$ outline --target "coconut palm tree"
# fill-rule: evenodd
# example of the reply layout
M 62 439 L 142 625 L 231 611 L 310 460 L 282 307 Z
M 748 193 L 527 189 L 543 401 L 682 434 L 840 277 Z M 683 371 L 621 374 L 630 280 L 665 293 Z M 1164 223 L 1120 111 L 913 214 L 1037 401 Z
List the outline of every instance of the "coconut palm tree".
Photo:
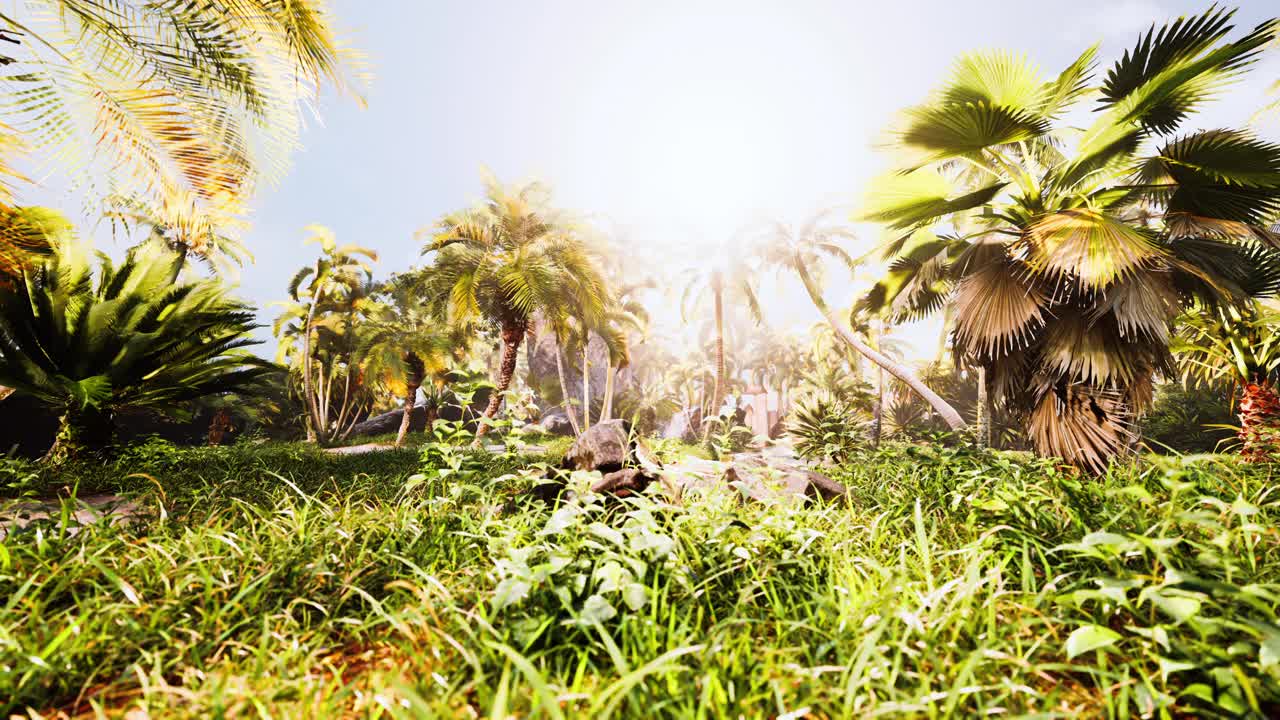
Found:
M 1239 435 L 1244 456 L 1254 460 L 1270 458 L 1280 447 L 1280 397 L 1275 386 L 1280 379 L 1280 312 L 1271 307 L 1256 303 L 1252 305 L 1205 308 L 1190 311 L 1181 317 L 1173 347 L 1184 384 L 1211 387 L 1229 383 L 1241 389 L 1237 413 L 1241 423 Z
M 854 350 L 908 386 L 922 398 L 955 430 L 963 429 L 965 424 L 959 413 L 917 377 L 904 363 L 895 361 L 864 342 L 837 317 L 825 301 L 818 272 L 824 255 L 839 260 L 852 270 L 859 263 L 842 247 L 841 242 L 853 238 L 852 231 L 839 222 L 833 222 L 832 211 L 826 210 L 817 213 L 802 224 L 793 227 L 779 222 L 774 223 L 766 230 L 762 252 L 766 260 L 774 265 L 795 272 L 800 278 L 810 299 L 840 338 Z
M 182 281 L 179 277 L 181 262 L 175 253 L 149 245 L 131 249 L 119 266 L 99 254 L 96 273 L 87 248 L 79 242 L 61 242 L 38 264 L 23 271 L 22 281 L 0 286 L 0 383 L 31 395 L 61 411 L 59 435 L 46 457 L 56 461 L 75 454 L 81 448 L 101 447 L 111 441 L 114 415 L 124 408 L 172 409 L 176 403 L 252 387 L 273 366 L 240 350 L 256 343 L 251 338 L 254 314 L 249 305 L 228 296 L 225 287 L 216 280 Z
M 466 342 L 453 335 L 448 327 L 432 314 L 416 295 L 414 284 L 411 279 L 394 277 L 380 288 L 378 304 L 361 330 L 357 363 L 366 375 L 378 378 L 387 389 L 403 400 L 403 414 L 395 442 L 396 448 L 403 445 L 408 432 L 419 389 L 429 382 L 434 386 L 442 385 L 458 350 L 466 351 Z
M 148 197 L 168 227 L 182 227 L 205 212 L 241 214 L 260 176 L 280 178 L 301 131 L 303 107 L 312 107 L 326 85 L 346 91 L 360 84 L 363 67 L 360 57 L 339 41 L 324 0 L 223 0 L 204 2 L 33 0 L 14 13 L 0 12 L 0 26 L 5 32 L 6 101 L 0 108 L 0 144 L 8 161 L 15 151 L 37 156 L 86 181 L 77 186 Z M 0 177 L 20 186 L 26 180 L 7 166 L 0 168 Z M 0 259 L 11 252 L 7 237 L 0 232 Z M 191 247 L 199 255 L 204 249 L 198 242 Z
M 953 351 L 966 364 L 984 367 L 994 397 L 1026 413 L 1033 446 L 1041 452 L 1097 472 L 1130 443 L 1132 421 L 1150 402 L 1155 374 L 1172 369 L 1169 348 L 1172 323 L 1183 308 L 1196 304 L 1211 308 L 1247 300 L 1249 269 L 1272 254 L 1278 238 L 1265 227 L 1280 210 L 1280 148 L 1239 129 L 1177 133 L 1185 121 L 1223 86 L 1249 69 L 1278 28 L 1273 20 L 1231 40 L 1231 11 L 1215 8 L 1199 16 L 1179 19 L 1149 32 L 1113 66 L 1101 84 L 1095 121 L 1079 134 L 1070 133 L 1058 118 L 1091 90 L 1096 50 L 1089 49 L 1055 78 L 1044 78 L 1026 59 L 995 51 L 962 56 L 948 80 L 922 105 L 906 111 L 892 145 L 906 159 L 899 173 L 875 184 L 864 218 L 884 223 L 897 234 L 888 249 L 895 263 L 865 301 L 876 310 L 923 312 L 954 305 Z M 979 190 L 957 172 L 986 178 Z
M 538 183 L 507 187 L 485 173 L 486 201 L 472 208 L 449 214 L 440 220 L 425 251 L 434 255 L 425 291 L 442 316 L 454 324 L 464 326 L 481 321 L 498 330 L 503 348 L 495 388 L 478 428 L 474 444 L 478 447 L 497 415 L 516 369 L 519 347 L 529 329 L 533 314 L 539 312 L 554 327 L 557 319 L 572 311 L 589 326 L 600 326 L 608 295 L 600 267 L 575 225 L 550 206 L 545 188 Z
M 727 390 L 724 305 L 726 297 L 736 305 L 745 305 L 750 316 L 757 325 L 763 323 L 763 312 L 756 291 L 756 270 L 733 243 L 722 249 L 712 263 L 687 270 L 684 277 L 684 288 L 681 301 L 682 318 L 686 321 L 693 310 L 711 302 L 714 327 L 714 389 L 709 399 L 711 404 L 702 408 L 704 416 L 713 417 L 719 413 Z M 704 429 L 704 437 L 709 437 L 714 423 L 706 423 Z
M 357 309 L 355 303 L 367 297 L 373 271 L 367 261 L 377 261 L 377 254 L 369 249 L 354 245 L 339 246 L 333 232 L 320 225 L 307 226 L 306 244 L 315 243 L 321 245 L 321 253 L 314 263 L 299 270 L 290 281 L 288 291 L 292 300 L 275 322 L 276 336 L 301 337 L 301 346 L 296 353 L 292 343 L 282 343 L 279 349 L 281 360 L 293 355 L 301 367 L 304 404 L 308 411 L 307 441 L 330 440 L 337 431 L 328 421 L 328 404 L 322 401 L 323 388 L 317 388 L 317 378 L 313 372 L 317 331 L 326 314 L 325 306 L 351 306 L 324 321 L 331 329 L 343 333 Z M 326 376 L 332 384 L 331 372 L 320 376 L 321 384 Z M 350 372 L 343 382 L 350 384 Z M 351 360 L 348 352 L 344 362 Z

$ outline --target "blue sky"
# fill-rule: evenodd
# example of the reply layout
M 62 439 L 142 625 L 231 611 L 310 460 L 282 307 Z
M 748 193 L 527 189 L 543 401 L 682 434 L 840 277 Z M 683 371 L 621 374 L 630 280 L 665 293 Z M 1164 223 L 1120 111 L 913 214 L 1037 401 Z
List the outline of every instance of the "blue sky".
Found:
M 608 217 L 659 262 L 676 265 L 706 254 L 739 223 L 759 214 L 794 219 L 830 203 L 852 203 L 885 161 L 873 147 L 895 110 L 921 99 L 962 51 L 991 47 L 1022 51 L 1052 73 L 1099 40 L 1105 64 L 1153 22 L 1205 9 L 1206 3 L 1142 0 L 1055 2 L 971 2 L 900 0 L 892 2 L 589 2 L 584 0 L 425 2 L 401 0 L 334 0 L 338 20 L 374 63 L 367 110 L 341 98 L 324 103 L 323 123 L 310 126 L 288 177 L 259 194 L 247 242 L 257 261 L 242 273 L 242 291 L 262 306 L 282 298 L 288 276 L 311 256 L 302 243 L 304 226 L 316 222 L 334 228 L 340 240 L 373 247 L 381 253 L 380 274 L 419 262 L 414 231 L 479 196 L 479 168 L 485 164 L 506 180 L 537 177 L 550 182 L 560 205 Z M 1240 124 L 1264 103 L 1266 85 L 1280 78 L 1280 53 L 1273 53 L 1261 70 L 1207 113 L 1202 125 Z M 783 289 L 773 320 L 803 328 L 816 318 L 794 289 Z M 1272 0 L 1243 2 L 1237 26 L 1252 25 L 1279 8 Z M 832 285 L 830 299 L 846 303 L 855 288 Z M 926 328 L 906 333 L 926 345 L 937 331 Z M 1262 130 L 1276 138 L 1276 124 Z

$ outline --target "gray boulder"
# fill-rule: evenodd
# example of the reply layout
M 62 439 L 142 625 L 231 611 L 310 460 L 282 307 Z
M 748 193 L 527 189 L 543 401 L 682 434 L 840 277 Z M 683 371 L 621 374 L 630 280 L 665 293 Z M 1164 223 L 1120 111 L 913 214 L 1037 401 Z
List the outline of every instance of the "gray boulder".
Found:
M 564 411 L 557 408 L 549 411 L 543 415 L 538 425 L 541 430 L 550 434 L 561 436 L 573 436 L 573 428 L 567 416 Z
M 607 474 L 622 469 L 633 457 L 629 431 L 624 421 L 617 419 L 595 424 L 577 438 L 564 457 L 563 465 L 566 469 L 591 471 L 595 469 Z
M 700 405 L 676 412 L 668 422 L 662 433 L 663 439 L 674 439 L 686 442 L 697 442 L 698 438 L 695 428 L 695 418 L 700 418 L 701 414 Z

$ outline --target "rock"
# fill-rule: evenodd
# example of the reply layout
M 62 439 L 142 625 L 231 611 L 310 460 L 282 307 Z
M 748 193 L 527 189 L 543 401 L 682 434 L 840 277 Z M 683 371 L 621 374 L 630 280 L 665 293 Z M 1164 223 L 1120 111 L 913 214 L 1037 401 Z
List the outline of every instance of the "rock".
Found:
M 563 410 L 557 408 L 547 411 L 538 423 L 538 427 L 543 431 L 553 435 L 564 436 L 573 436 L 573 429 L 568 417 Z
M 347 437 L 359 437 L 371 435 L 378 435 L 397 432 L 403 417 L 403 408 L 399 408 L 374 416 L 356 424 Z M 426 420 L 426 410 L 424 405 L 420 404 L 414 407 L 411 413 L 409 432 L 420 432 L 425 428 Z
M 632 448 L 630 443 L 629 430 L 624 421 L 616 419 L 596 424 L 579 436 L 565 455 L 563 465 L 565 469 L 576 470 L 598 470 L 605 474 L 622 469 L 632 457 Z
M 726 484 L 736 482 L 746 498 L 761 502 L 802 501 L 812 498 L 830 500 L 844 497 L 848 490 L 841 484 L 815 471 L 801 467 L 771 467 L 761 462 L 745 462 L 736 460 L 725 469 L 723 480 Z
M 591 491 L 599 493 L 611 493 L 615 495 L 624 497 L 634 492 L 641 492 L 655 479 L 639 468 L 628 468 L 604 474 L 600 481 L 593 485 Z
M 675 413 L 664 428 L 662 435 L 663 439 L 675 439 L 690 443 L 698 441 L 694 419 L 700 417 L 701 409 L 698 405 Z

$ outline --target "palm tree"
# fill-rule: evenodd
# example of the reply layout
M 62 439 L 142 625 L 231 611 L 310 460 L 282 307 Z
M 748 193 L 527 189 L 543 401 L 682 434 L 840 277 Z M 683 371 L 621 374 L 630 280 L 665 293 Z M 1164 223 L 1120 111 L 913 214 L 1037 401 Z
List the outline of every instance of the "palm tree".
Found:
M 403 414 L 395 442 L 396 448 L 403 445 L 409 429 L 418 391 L 429 380 L 433 385 L 441 383 L 448 372 L 454 349 L 466 347 L 449 334 L 448 328 L 429 312 L 415 295 L 413 286 L 403 279 L 394 278 L 381 288 L 382 300 L 363 329 L 358 354 L 358 362 L 362 370 L 381 379 L 382 383 L 403 400 Z
M 870 309 L 926 313 L 948 304 L 956 310 L 953 350 L 965 364 L 983 367 L 995 397 L 1026 413 L 1035 449 L 1097 472 L 1130 443 L 1133 419 L 1149 405 L 1155 374 L 1171 369 L 1169 343 L 1173 319 L 1191 303 L 1213 308 L 1246 300 L 1249 268 L 1270 255 L 1278 237 L 1264 227 L 1280 210 L 1280 148 L 1239 130 L 1203 131 L 1174 136 L 1185 120 L 1224 84 L 1246 71 L 1278 28 L 1274 20 L 1229 41 L 1231 12 L 1215 8 L 1197 17 L 1180 19 L 1145 34 L 1136 47 L 1116 62 L 1101 85 L 1097 119 L 1068 150 L 1058 118 L 1090 90 L 1095 50 L 1088 50 L 1054 79 L 1045 79 L 1026 60 L 998 51 L 962 56 L 948 81 L 923 105 L 907 110 L 894 147 L 909 158 L 901 173 L 877 183 L 865 216 L 898 232 L 888 251 L 895 259 L 890 271 L 865 300 Z M 977 191 L 959 173 L 987 178 Z
M 314 263 L 299 270 L 290 281 L 288 291 L 293 302 L 275 322 L 275 334 L 300 334 L 302 339 L 300 355 L 304 401 L 308 414 L 307 436 L 310 443 L 318 439 L 329 440 L 334 432 L 327 421 L 327 405 L 321 402 L 321 393 L 317 390 L 313 369 L 315 337 L 318 323 L 317 319 L 325 303 L 358 294 L 361 284 L 369 282 L 372 274 L 370 265 L 360 258 L 377 261 L 377 254 L 369 249 L 354 245 L 338 246 L 334 234 L 324 226 L 307 226 L 306 244 L 317 243 L 321 246 L 321 254 Z M 281 358 L 292 353 L 291 344 L 281 344 Z M 303 323 L 290 332 L 288 322 L 300 319 Z
M 428 295 L 442 316 L 461 327 L 479 321 L 497 328 L 503 347 L 495 388 L 476 433 L 474 445 L 479 446 L 499 410 L 516 368 L 519 347 L 530 327 L 531 317 L 539 311 L 553 326 L 571 309 L 589 325 L 599 325 L 604 315 L 607 292 L 599 266 L 575 227 L 549 206 L 544 187 L 536 183 L 506 188 L 486 173 L 486 201 L 478 206 L 447 215 L 440 221 L 425 252 L 435 253 L 427 287 Z
M 704 416 L 713 417 L 718 415 L 727 390 L 725 343 L 724 301 L 727 294 L 733 302 L 745 305 L 749 314 L 756 324 L 763 324 L 763 311 L 755 290 L 757 272 L 734 247 L 724 247 L 713 264 L 692 268 L 685 273 L 684 289 L 681 303 L 682 317 L 687 318 L 692 308 L 703 306 L 708 300 L 712 302 L 714 327 L 714 388 L 709 405 L 702 408 Z M 707 423 L 704 429 L 704 437 L 709 437 L 713 423 Z
M 1261 304 L 1249 306 L 1223 306 L 1193 310 L 1183 315 L 1173 347 L 1184 384 L 1196 383 L 1210 387 L 1228 382 L 1240 388 L 1239 412 L 1242 453 L 1251 459 L 1267 459 L 1280 449 L 1280 396 L 1275 387 L 1280 378 L 1280 312 Z
M 0 109 L 0 146 L 54 161 L 63 169 L 94 181 L 79 184 L 84 187 L 105 187 L 109 193 L 142 194 L 155 203 L 167 226 L 176 227 L 206 211 L 241 213 L 260 175 L 278 179 L 298 141 L 304 107 L 312 107 L 326 84 L 345 91 L 359 83 L 363 62 L 337 38 L 324 0 L 244 0 L 213 2 L 87 2 L 83 0 L 34 0 L 17 14 L 0 13 L 0 24 L 10 35 L 0 63 L 15 71 L 5 77 L 8 101 Z M 16 171 L 0 166 L 0 177 L 25 183 Z M 0 245 L 0 258 L 12 250 Z
M 22 281 L 0 287 L 0 384 L 28 393 L 62 412 L 59 433 L 46 458 L 56 461 L 75 454 L 83 447 L 100 447 L 111 441 L 114 414 L 125 408 L 172 409 L 176 403 L 252 387 L 273 366 L 239 350 L 257 343 L 251 339 L 254 313 L 248 304 L 229 297 L 217 280 L 180 281 L 180 259 L 172 252 L 152 246 L 133 248 L 118 267 L 100 254 L 96 275 L 87 248 L 77 242 L 61 242 L 38 264 L 24 271 Z
M 831 221 L 831 210 L 823 210 L 796 228 L 776 222 L 767 231 L 762 253 L 768 262 L 795 272 L 800 278 L 810 299 L 842 340 L 857 352 L 908 386 L 922 398 L 955 430 L 964 428 L 965 424 L 959 413 L 925 384 L 904 364 L 893 360 L 864 342 L 840 321 L 825 302 L 819 278 L 815 273 L 824 255 L 838 259 L 852 270 L 858 263 L 839 243 L 853 237 L 851 231 L 842 225 Z

